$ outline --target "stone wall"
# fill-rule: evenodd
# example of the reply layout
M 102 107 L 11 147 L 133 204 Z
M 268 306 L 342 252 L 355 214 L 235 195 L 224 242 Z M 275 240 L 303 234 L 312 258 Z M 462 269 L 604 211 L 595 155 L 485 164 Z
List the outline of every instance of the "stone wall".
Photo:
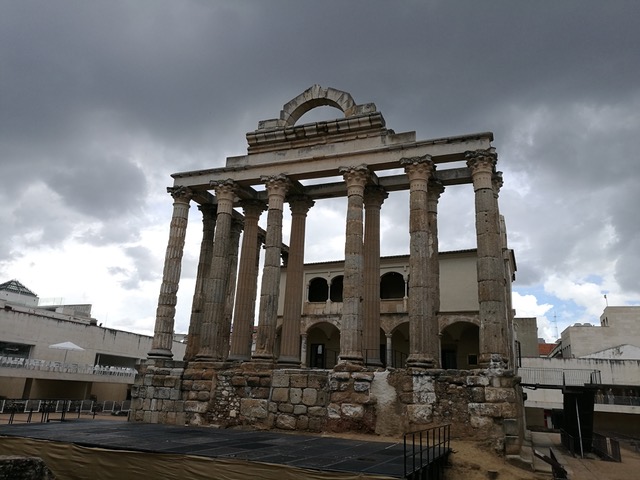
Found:
M 198 425 L 213 425 L 223 428 L 247 425 L 257 429 L 275 429 L 317 432 L 357 432 L 396 435 L 451 422 L 453 436 L 485 440 L 498 450 L 512 453 L 518 450 L 522 440 L 523 410 L 519 379 L 511 371 L 489 370 L 370 370 L 354 366 L 340 370 L 290 369 L 273 370 L 267 366 L 251 363 L 238 364 L 192 363 L 184 367 L 183 362 L 149 361 L 141 371 L 132 392 L 134 399 L 131 420 L 155 423 Z

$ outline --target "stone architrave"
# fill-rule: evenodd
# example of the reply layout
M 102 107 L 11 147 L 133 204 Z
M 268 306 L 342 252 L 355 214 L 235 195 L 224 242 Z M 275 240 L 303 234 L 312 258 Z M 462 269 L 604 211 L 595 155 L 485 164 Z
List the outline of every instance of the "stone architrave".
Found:
M 432 177 L 428 183 L 427 202 L 428 246 L 427 256 L 429 265 L 428 276 L 429 297 L 432 301 L 430 306 L 431 310 L 427 318 L 435 319 L 436 331 L 439 335 L 439 327 L 437 320 L 440 307 L 440 279 L 439 256 L 439 247 L 437 217 L 438 205 L 439 198 L 444 191 L 444 187 L 441 182 Z M 430 344 L 429 350 L 435 352 L 434 359 L 434 368 L 440 367 L 440 338 L 437 334 L 433 339 L 429 340 Z
M 228 278 L 226 302 L 223 319 L 220 325 L 219 335 L 217 336 L 218 342 L 218 349 L 222 360 L 226 360 L 230 352 L 230 342 L 231 328 L 236 289 L 236 285 L 238 265 L 238 257 L 239 241 L 243 226 L 243 221 L 234 217 L 232 221 L 231 233 L 229 242 L 228 269 Z
M 237 292 L 233 322 L 233 332 L 231 336 L 231 347 L 229 360 L 246 361 L 250 360 L 253 328 L 254 323 L 260 249 L 261 242 L 258 237 L 258 222 L 261 214 L 265 209 L 265 204 L 259 201 L 251 200 L 242 201 L 244 216 L 244 227 L 238 276 Z
M 166 251 L 162 283 L 158 302 L 152 347 L 148 354 L 148 358 L 173 358 L 172 347 L 174 331 L 175 313 L 181 268 L 181 263 L 183 255 L 188 218 L 189 204 L 192 197 L 191 189 L 180 186 L 167 188 L 167 192 L 171 194 L 174 200 L 172 217 L 168 243 Z
M 302 308 L 302 301 L 304 277 L 304 253 L 306 217 L 309 210 L 315 203 L 306 196 L 294 196 L 289 199 L 292 218 L 289 252 L 289 256 L 287 264 L 287 279 L 286 279 L 282 330 L 280 352 L 278 360 L 279 364 L 300 366 L 300 319 Z
M 217 209 L 217 205 L 213 204 L 204 204 L 197 207 L 202 212 L 203 228 L 203 232 L 195 287 L 188 333 L 187 340 L 187 344 L 184 357 L 184 361 L 190 361 L 194 359 L 200 348 L 200 331 L 202 327 L 202 317 L 206 296 L 204 290 L 205 279 L 209 277 L 213 252 L 213 246 L 215 227 Z
M 265 252 L 259 311 L 259 318 L 256 342 L 256 350 L 252 356 L 252 360 L 270 362 L 274 361 L 274 352 L 280 280 L 280 268 L 282 244 L 282 225 L 284 200 L 290 183 L 286 176 L 282 175 L 269 176 L 261 179 L 265 183 L 268 197 L 268 210 Z
M 498 205 L 494 189 L 493 180 L 497 158 L 494 148 L 484 150 L 479 150 L 466 152 L 467 164 L 471 171 L 475 197 L 477 248 L 477 263 L 480 328 L 479 337 L 480 349 L 479 362 L 482 367 L 505 367 L 508 363 L 508 334 L 504 270 L 502 251 Z
M 388 193 L 380 187 L 366 186 L 364 194 L 365 220 L 364 247 L 364 282 L 363 305 L 363 343 L 365 355 L 365 361 L 366 365 L 381 366 L 380 351 L 380 210 L 383 202 L 388 197 Z
M 407 366 L 415 368 L 434 368 L 437 364 L 436 359 L 440 356 L 437 350 L 439 343 L 437 318 L 433 318 L 433 290 L 429 286 L 431 264 L 429 260 L 429 230 L 427 209 L 428 189 L 428 183 L 435 169 L 430 155 L 420 157 L 404 158 L 400 160 L 409 179 L 410 203 L 410 265 L 408 309 L 410 336 L 410 354 L 407 360 Z
M 201 347 L 196 357 L 196 361 L 204 361 L 221 360 L 222 356 L 218 348 L 218 341 L 217 336 L 220 332 L 225 311 L 227 294 L 229 260 L 228 262 L 233 209 L 236 185 L 232 180 L 212 181 L 211 186 L 215 192 L 218 204 L 211 270 L 209 276 L 205 281 L 205 290 L 207 297 L 205 302 L 204 315 L 201 332 Z
M 342 325 L 340 336 L 340 362 L 355 363 L 359 364 L 363 363 L 362 320 L 362 301 L 364 290 L 363 282 L 364 266 L 363 241 L 363 207 L 365 187 L 371 175 L 366 164 L 354 167 L 343 167 L 338 170 L 343 176 L 346 183 L 348 202 L 346 222 L 345 260 L 344 267 Z

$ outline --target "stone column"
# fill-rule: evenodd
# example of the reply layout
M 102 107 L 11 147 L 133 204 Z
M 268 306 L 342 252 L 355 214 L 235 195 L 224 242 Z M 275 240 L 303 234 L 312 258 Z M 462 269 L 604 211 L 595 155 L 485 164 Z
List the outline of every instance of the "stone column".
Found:
M 277 320 L 277 314 L 280 280 L 280 266 L 282 239 L 282 222 L 284 201 L 289 184 L 288 178 L 282 175 L 261 178 L 265 183 L 268 196 L 268 212 L 265 251 L 265 261 L 263 269 L 259 313 L 259 319 L 256 343 L 256 350 L 252 356 L 252 360 L 270 362 L 274 361 L 274 348 Z
M 387 333 L 385 334 L 386 340 L 386 363 L 385 367 L 392 367 L 393 365 L 393 360 L 392 356 L 393 356 L 392 334 L 393 333 Z
M 233 209 L 235 194 L 235 182 L 230 180 L 212 181 L 211 185 L 214 189 L 218 204 L 211 270 L 209 276 L 205 282 L 205 290 L 207 297 L 205 302 L 204 317 L 201 332 L 201 347 L 196 357 L 197 361 L 213 361 L 222 359 L 218 347 L 219 346 L 217 337 L 221 330 L 221 325 L 225 311 L 227 292 L 229 263 L 228 259 Z
M 223 320 L 220 327 L 220 332 L 218 336 L 218 349 L 222 360 L 226 360 L 229 356 L 231 327 L 236 290 L 236 285 L 238 265 L 238 255 L 239 241 L 243 226 L 242 220 L 233 217 L 229 245 L 229 250 L 228 263 L 229 261 L 227 292 Z
M 307 366 L 307 333 L 303 333 L 302 335 L 301 333 L 301 349 L 300 347 L 301 355 L 301 368 L 306 368 Z
M 439 257 L 438 231 L 437 220 L 438 201 L 441 195 L 444 191 L 444 187 L 440 181 L 432 177 L 428 183 L 427 202 L 428 244 L 427 259 L 429 264 L 428 275 L 429 298 L 432 300 L 430 305 L 431 311 L 427 314 L 430 321 L 434 322 L 435 336 L 429 350 L 434 351 L 434 367 L 439 369 L 441 356 L 440 333 L 440 329 L 438 319 L 438 315 L 440 307 L 440 280 Z
M 508 364 L 508 351 L 506 347 L 508 339 L 507 325 L 504 270 L 500 237 L 499 217 L 498 206 L 492 182 L 497 156 L 494 148 L 489 149 L 466 152 L 467 164 L 471 171 L 475 197 L 477 247 L 477 263 L 480 330 L 480 366 L 501 368 Z
M 213 204 L 205 204 L 198 207 L 202 213 L 203 225 L 203 233 L 193 300 L 184 361 L 192 361 L 198 352 L 200 347 L 200 333 L 202 326 L 202 317 L 204 306 L 206 296 L 204 290 L 205 279 L 209 276 L 210 272 L 213 253 L 213 246 L 216 216 L 217 210 L 217 205 Z
M 380 353 L 380 210 L 382 204 L 389 194 L 380 187 L 369 186 L 365 188 L 364 196 L 365 216 L 364 255 L 364 283 L 363 306 L 363 342 L 365 353 L 366 365 L 381 366 Z
M 300 324 L 304 279 L 304 261 L 305 227 L 307 213 L 314 203 L 310 198 L 303 196 L 296 196 L 289 200 L 292 217 L 289 254 L 287 266 L 287 270 L 280 353 L 278 361 L 279 364 L 300 366 Z
M 410 326 L 410 354 L 407 360 L 407 366 L 417 368 L 432 368 L 436 366 L 436 360 L 439 356 L 438 349 L 438 336 L 437 319 L 433 319 L 433 292 L 429 285 L 431 264 L 429 262 L 429 233 L 427 209 L 427 200 L 428 182 L 435 168 L 430 156 L 426 155 L 422 157 L 406 158 L 401 159 L 401 163 L 405 168 L 410 185 L 410 265 L 408 311 Z
M 255 314 L 255 306 L 257 291 L 257 284 L 260 250 L 261 243 L 258 238 L 258 221 L 266 206 L 260 201 L 249 200 L 242 203 L 245 218 L 244 231 L 238 276 L 237 294 L 233 322 L 233 332 L 231 336 L 231 348 L 229 359 L 240 361 L 248 361 L 251 356 L 252 337 Z
M 169 239 L 166 251 L 162 282 L 158 302 L 152 347 L 148 354 L 149 358 L 173 358 L 172 348 L 175 318 L 175 310 L 181 270 L 181 261 L 183 255 L 188 217 L 189 205 L 192 195 L 191 190 L 185 187 L 180 186 L 167 188 L 167 192 L 174 198 L 172 219 L 170 225 Z
M 363 363 L 362 340 L 362 310 L 364 261 L 363 248 L 363 200 L 365 186 L 370 176 L 368 168 L 364 165 L 354 167 L 344 167 L 339 170 L 346 182 L 348 199 L 346 226 L 345 259 L 343 289 L 342 327 L 340 334 L 340 352 L 339 359 L 341 363 Z

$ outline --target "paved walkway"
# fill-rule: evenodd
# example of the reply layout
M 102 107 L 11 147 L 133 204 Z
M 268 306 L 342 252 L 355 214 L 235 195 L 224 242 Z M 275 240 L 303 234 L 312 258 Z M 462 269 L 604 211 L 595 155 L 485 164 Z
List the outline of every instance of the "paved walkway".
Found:
M 204 427 L 181 427 L 162 425 L 97 420 L 73 420 L 62 422 L 0 425 L 0 436 L 23 437 L 56 441 L 90 447 L 158 453 L 168 453 L 201 456 L 212 458 L 227 458 L 300 467 L 325 471 L 348 472 L 362 474 L 383 475 L 394 478 L 402 478 L 404 473 L 403 456 L 403 445 L 399 443 L 388 443 L 317 436 L 279 433 L 271 431 L 255 431 L 228 429 L 216 429 Z

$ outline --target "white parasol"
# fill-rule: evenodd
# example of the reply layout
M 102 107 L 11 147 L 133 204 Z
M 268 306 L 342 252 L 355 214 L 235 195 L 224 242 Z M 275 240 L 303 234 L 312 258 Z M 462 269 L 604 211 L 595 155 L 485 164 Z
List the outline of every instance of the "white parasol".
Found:
M 85 349 L 69 341 L 64 342 L 55 344 L 48 346 L 50 347 L 48 348 L 65 350 L 64 363 L 66 363 L 66 360 L 68 351 L 84 351 Z

